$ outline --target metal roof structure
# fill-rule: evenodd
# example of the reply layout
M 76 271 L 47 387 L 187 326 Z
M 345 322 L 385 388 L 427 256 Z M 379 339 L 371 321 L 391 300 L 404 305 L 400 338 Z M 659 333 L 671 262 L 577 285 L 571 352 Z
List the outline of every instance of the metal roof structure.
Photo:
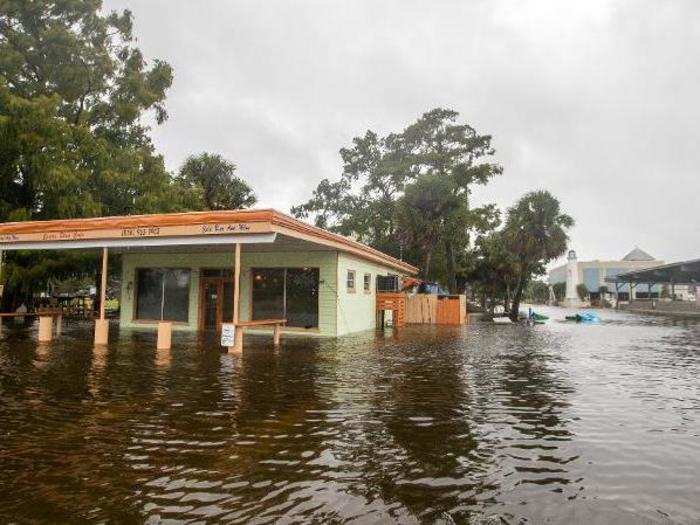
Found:
M 700 259 L 691 260 L 662 265 L 645 269 L 631 271 L 620 274 L 614 277 L 605 278 L 607 282 L 616 283 L 648 283 L 652 284 L 661 283 L 688 284 L 693 284 L 700 283 Z

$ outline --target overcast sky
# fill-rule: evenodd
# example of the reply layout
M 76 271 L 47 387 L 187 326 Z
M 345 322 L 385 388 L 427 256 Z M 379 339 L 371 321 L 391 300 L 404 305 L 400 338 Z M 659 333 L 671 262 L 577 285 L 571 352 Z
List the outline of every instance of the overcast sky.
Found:
M 571 240 L 581 259 L 619 258 L 636 245 L 666 261 L 700 257 L 700 57 L 700 1 L 581 1 L 362 1 L 106 0 L 106 9 L 132 9 L 138 43 L 148 58 L 162 58 L 174 66 L 175 80 L 168 96 L 169 121 L 153 130 L 154 141 L 173 171 L 187 155 L 204 151 L 218 152 L 237 163 L 239 175 L 249 181 L 259 196 L 260 205 L 288 211 L 290 206 L 306 200 L 321 178 L 337 178 L 342 170 L 338 150 L 369 128 L 380 133 L 399 131 L 426 111 L 437 106 L 453 108 L 481 133 L 490 133 L 505 174 L 474 195 L 478 203 L 494 202 L 505 208 L 526 191 L 543 188 L 554 193 L 577 222 Z

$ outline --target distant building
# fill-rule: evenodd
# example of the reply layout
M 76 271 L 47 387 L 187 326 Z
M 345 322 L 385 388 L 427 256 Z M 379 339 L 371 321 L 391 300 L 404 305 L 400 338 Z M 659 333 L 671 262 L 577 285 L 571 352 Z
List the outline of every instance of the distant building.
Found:
M 599 299 L 601 287 L 607 287 L 610 293 L 614 293 L 614 285 L 605 282 L 606 277 L 613 277 L 619 274 L 634 270 L 643 269 L 664 264 L 664 261 L 656 259 L 651 255 L 637 247 L 636 247 L 620 260 L 614 260 L 602 261 L 598 260 L 586 261 L 578 261 L 575 252 L 571 250 L 568 257 L 567 264 L 552 269 L 549 273 L 549 283 L 553 285 L 559 283 L 566 283 L 565 306 L 574 307 L 581 305 L 575 290 L 579 284 L 585 284 L 592 302 Z M 649 295 L 649 288 L 637 286 L 632 293 L 634 298 L 643 298 Z M 620 300 L 629 300 L 630 285 L 621 285 L 619 291 Z M 660 294 L 661 289 L 660 285 L 654 285 L 651 289 L 652 296 Z

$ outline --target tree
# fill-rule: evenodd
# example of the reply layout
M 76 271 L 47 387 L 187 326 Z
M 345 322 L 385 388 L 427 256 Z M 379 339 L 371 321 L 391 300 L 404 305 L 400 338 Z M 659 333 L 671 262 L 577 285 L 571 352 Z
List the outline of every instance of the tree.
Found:
M 102 14 L 100 0 L 48 2 L 29 2 L 25 0 L 1 0 L 0 19 L 0 188 L 0 220 L 23 220 L 172 211 L 182 209 L 185 196 L 172 185 L 171 176 L 165 169 L 162 157 L 155 152 L 143 117 L 151 116 L 158 125 L 166 120 L 165 95 L 172 82 L 172 70 L 167 63 L 156 59 L 149 65 L 133 41 L 131 12 Z M 14 293 L 30 286 L 29 281 L 15 280 L 8 291 Z M 54 266 L 46 263 L 44 277 L 48 278 Z M 13 255 L 7 259 L 10 266 L 20 255 Z M 41 256 L 31 260 L 40 265 Z M 63 255 L 52 253 L 52 260 Z
M 468 273 L 468 279 L 476 293 L 480 296 L 482 308 L 487 309 L 492 312 L 497 304 L 503 304 L 506 310 L 510 301 L 512 291 L 517 280 L 517 261 L 513 254 L 508 248 L 505 241 L 505 237 L 502 230 L 497 230 L 481 236 L 476 240 L 475 248 L 472 254 L 470 269 Z
M 510 314 L 512 320 L 517 320 L 523 291 L 532 276 L 544 273 L 546 264 L 560 256 L 566 251 L 568 239 L 567 230 L 573 226 L 574 220 L 568 215 L 561 212 L 559 201 L 549 191 L 536 191 L 525 194 L 508 212 L 504 232 L 506 244 L 517 260 L 517 280 L 514 291 Z
M 549 299 L 549 286 L 547 283 L 540 280 L 531 280 L 527 285 L 523 294 L 523 296 L 529 303 L 536 304 L 546 304 Z
M 157 60 L 149 68 L 139 49 L 133 45 L 131 12 L 100 14 L 100 0 L 76 2 L 28 2 L 20 0 L 4 0 L 0 24 L 0 132 L 2 139 L 0 149 L 5 219 L 42 219 L 142 212 L 157 208 L 171 209 L 178 202 L 170 191 L 170 178 L 159 155 L 155 153 L 142 118 L 146 112 L 152 112 L 158 124 L 168 118 L 164 106 L 165 94 L 172 82 L 172 70 L 167 63 Z
M 340 151 L 344 166 L 340 179 L 334 183 L 325 178 L 318 186 L 309 201 L 293 208 L 292 213 L 301 219 L 313 215 L 317 225 L 347 236 L 351 236 L 373 247 L 416 264 L 425 264 L 429 258 L 428 268 L 423 268 L 425 277 L 444 276 L 450 288 L 454 291 L 459 270 L 464 270 L 471 231 L 476 231 L 493 219 L 494 206 L 472 209 L 469 200 L 472 184 L 483 184 L 502 171 L 499 165 L 485 161 L 494 154 L 490 135 L 480 135 L 471 126 L 457 122 L 459 114 L 453 110 L 438 108 L 424 114 L 401 132 L 381 137 L 371 131 L 353 140 L 353 146 Z M 430 191 L 420 206 L 423 217 L 411 217 L 407 213 L 419 197 L 420 189 Z M 431 216 L 436 222 L 430 224 L 430 232 L 414 229 L 419 224 L 426 225 Z M 436 254 L 441 260 L 440 268 L 433 268 Z
M 235 176 L 236 165 L 228 161 L 218 154 L 205 153 L 194 156 L 189 156 L 180 169 L 177 180 L 179 184 L 201 197 L 202 207 L 209 210 L 221 210 L 246 208 L 255 204 L 257 199 L 253 191 L 246 182 Z
M 334 182 L 323 178 L 308 201 L 292 208 L 292 214 L 299 218 L 313 216 L 315 225 L 355 239 L 396 257 L 403 257 L 405 248 L 398 239 L 395 213 L 397 201 L 403 193 L 406 184 L 413 176 L 406 161 L 406 151 L 400 134 L 391 134 L 383 138 L 368 130 L 363 137 L 354 137 L 352 146 L 339 150 L 343 164 L 343 170 L 340 179 Z
M 451 190 L 449 181 L 431 174 L 422 175 L 413 183 L 407 186 L 404 196 L 398 201 L 396 213 L 399 229 L 399 238 L 407 244 L 412 244 L 418 247 L 425 258 L 421 261 L 423 274 L 427 278 L 431 273 L 431 265 L 433 253 L 441 238 L 441 234 L 444 230 L 447 218 L 459 208 L 460 203 Z
M 589 295 L 589 291 L 585 283 L 579 283 L 576 287 L 576 291 L 578 296 L 581 301 L 585 301 L 588 297 Z
M 553 290 L 557 303 L 564 300 L 566 292 L 566 282 L 558 282 L 553 285 Z

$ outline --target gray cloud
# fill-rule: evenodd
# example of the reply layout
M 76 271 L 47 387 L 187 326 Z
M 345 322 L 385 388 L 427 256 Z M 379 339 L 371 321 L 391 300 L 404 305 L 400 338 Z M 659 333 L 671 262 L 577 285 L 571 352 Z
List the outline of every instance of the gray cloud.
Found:
M 340 174 L 339 148 L 368 128 L 383 132 L 398 130 L 430 108 L 440 105 L 453 108 L 480 131 L 492 134 L 504 175 L 487 187 L 475 190 L 475 200 L 507 206 L 528 189 L 546 188 L 555 193 L 578 222 L 571 239 L 581 258 L 619 258 L 636 244 L 660 258 L 671 260 L 700 256 L 698 217 L 700 150 L 695 131 L 700 116 L 699 87 L 700 2 L 607 1 L 561 2 L 454 1 L 428 2 L 388 1 L 307 2 L 271 1 L 108 0 L 106 9 L 130 8 L 134 13 L 139 44 L 148 57 L 164 58 L 175 67 L 175 81 L 168 100 L 170 121 L 154 130 L 154 139 L 173 171 L 190 152 L 218 151 L 239 164 L 239 173 L 254 185 L 262 204 L 285 210 L 309 196 L 319 179 Z

